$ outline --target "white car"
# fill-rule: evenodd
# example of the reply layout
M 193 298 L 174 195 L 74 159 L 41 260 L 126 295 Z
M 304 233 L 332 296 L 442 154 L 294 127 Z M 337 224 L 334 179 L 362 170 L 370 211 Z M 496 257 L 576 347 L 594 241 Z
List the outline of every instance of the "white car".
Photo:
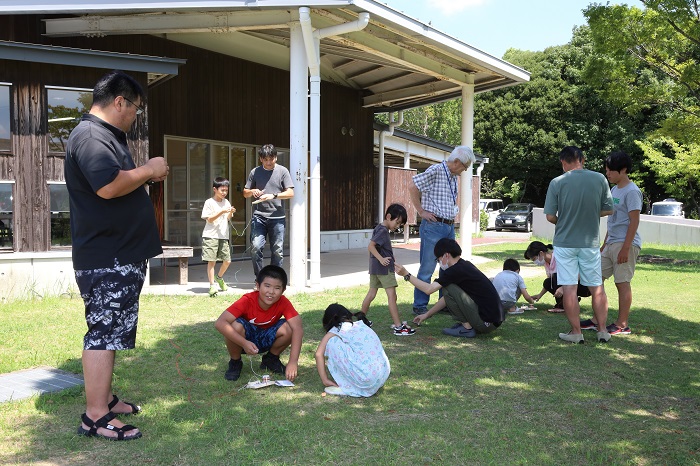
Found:
M 480 210 L 486 212 L 488 215 L 488 222 L 487 229 L 494 229 L 495 225 L 496 217 L 500 214 L 504 207 L 503 201 L 500 199 L 480 199 L 479 204 Z
M 667 198 L 662 201 L 653 203 L 651 207 L 651 215 L 663 216 L 684 217 L 683 204 L 679 202 L 672 198 Z

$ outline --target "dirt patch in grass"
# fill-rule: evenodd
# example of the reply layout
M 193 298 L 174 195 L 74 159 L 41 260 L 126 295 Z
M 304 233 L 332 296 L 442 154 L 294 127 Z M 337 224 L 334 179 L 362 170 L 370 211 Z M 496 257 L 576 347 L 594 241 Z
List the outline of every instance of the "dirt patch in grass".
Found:
M 653 255 L 639 255 L 637 261 L 639 263 L 663 264 L 682 265 L 696 265 L 700 264 L 700 260 L 682 260 Z

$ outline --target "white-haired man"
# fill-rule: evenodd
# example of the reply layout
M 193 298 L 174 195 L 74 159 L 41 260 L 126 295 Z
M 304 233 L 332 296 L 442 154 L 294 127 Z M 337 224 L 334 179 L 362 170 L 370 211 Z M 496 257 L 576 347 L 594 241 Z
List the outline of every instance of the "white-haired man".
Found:
M 435 245 L 442 238 L 455 239 L 454 220 L 458 213 L 458 188 L 457 179 L 460 174 L 472 166 L 475 160 L 472 149 L 467 146 L 457 146 L 446 160 L 430 167 L 424 172 L 413 177 L 413 184 L 409 186 L 410 198 L 422 219 L 420 227 L 420 267 L 417 275 L 418 279 L 429 283 L 435 268 L 436 263 L 433 253 Z M 426 313 L 428 308 L 429 295 L 416 288 L 414 293 L 413 314 L 420 315 Z

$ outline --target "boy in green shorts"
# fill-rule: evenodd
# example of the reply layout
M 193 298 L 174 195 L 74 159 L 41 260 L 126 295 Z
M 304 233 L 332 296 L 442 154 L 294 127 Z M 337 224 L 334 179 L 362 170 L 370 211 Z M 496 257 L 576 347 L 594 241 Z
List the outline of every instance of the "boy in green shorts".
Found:
M 392 329 L 395 336 L 409 336 L 414 334 L 415 330 L 400 320 L 397 304 L 397 283 L 394 272 L 394 259 L 389 232 L 398 228 L 407 222 L 407 212 L 401 204 L 392 204 L 387 209 L 382 223 L 376 226 L 368 246 L 368 250 L 370 254 L 369 261 L 370 288 L 362 304 L 362 311 L 355 316 L 365 321 L 366 325 L 371 326 L 371 321 L 366 320 L 366 315 L 372 302 L 376 295 L 379 288 L 384 288 L 387 294 L 389 311 L 393 321 Z
M 207 273 L 210 284 L 209 295 L 213 297 L 219 290 L 226 291 L 227 286 L 222 277 L 230 264 L 229 227 L 229 221 L 236 210 L 226 198 L 229 190 L 230 181 L 222 177 L 217 177 L 213 183 L 213 197 L 205 202 L 201 216 L 206 222 L 202 235 L 202 260 L 207 262 Z M 214 268 L 218 259 L 222 261 L 218 274 L 215 275 Z

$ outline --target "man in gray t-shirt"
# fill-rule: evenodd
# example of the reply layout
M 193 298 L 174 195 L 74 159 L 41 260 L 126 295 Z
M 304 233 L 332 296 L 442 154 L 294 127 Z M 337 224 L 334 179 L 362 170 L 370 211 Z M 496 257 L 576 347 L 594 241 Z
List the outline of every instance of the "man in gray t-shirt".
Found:
M 294 195 L 294 185 L 290 174 L 287 168 L 277 164 L 277 150 L 272 144 L 266 144 L 259 149 L 258 154 L 261 165 L 251 170 L 243 191 L 244 198 L 254 197 L 256 201 L 263 201 L 253 205 L 254 210 L 251 222 L 251 248 L 253 267 L 256 278 L 263 266 L 263 252 L 266 240 L 269 236 L 271 255 L 271 264 L 282 267 L 283 263 L 283 247 L 285 231 L 285 210 L 281 199 L 291 199 Z
M 632 167 L 631 158 L 625 152 L 614 152 L 605 159 L 606 175 L 609 181 L 615 185 L 611 190 L 614 206 L 613 213 L 608 219 L 606 236 L 601 249 L 601 268 L 603 280 L 613 276 L 618 293 L 618 317 L 614 322 L 607 326 L 607 331 L 612 335 L 625 335 L 631 333 L 628 323 L 632 300 L 631 280 L 634 275 L 636 263 L 641 247 L 641 238 L 638 231 L 643 200 L 641 190 L 630 180 L 628 175 Z M 590 329 L 597 327 L 597 319 L 581 320 L 581 329 Z

